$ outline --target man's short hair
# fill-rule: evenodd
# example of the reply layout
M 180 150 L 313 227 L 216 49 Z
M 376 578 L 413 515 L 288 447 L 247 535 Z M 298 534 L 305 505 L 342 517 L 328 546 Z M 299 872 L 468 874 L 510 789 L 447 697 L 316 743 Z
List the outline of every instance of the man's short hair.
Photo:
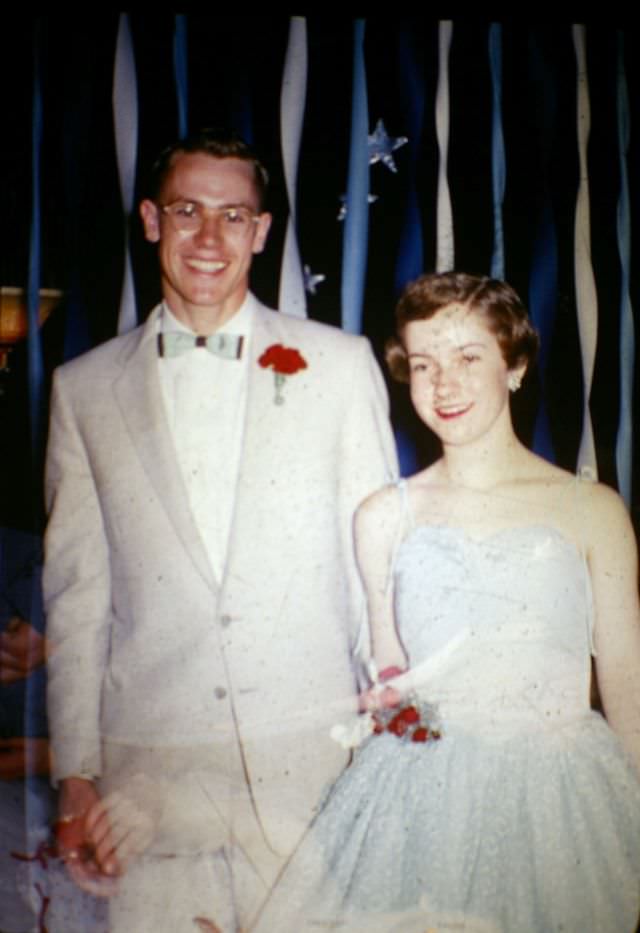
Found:
M 409 369 L 404 340 L 404 331 L 409 322 L 429 319 L 446 306 L 457 303 L 484 317 L 489 331 L 496 337 L 503 357 L 509 369 L 525 364 L 529 369 L 535 360 L 540 339 L 529 319 L 525 306 L 513 288 L 500 280 L 458 272 L 424 274 L 406 286 L 396 306 L 396 337 L 390 338 L 385 349 L 386 361 L 392 377 L 401 382 L 409 382 Z
M 163 185 L 177 157 L 182 154 L 202 153 L 218 159 L 233 158 L 248 162 L 253 168 L 255 186 L 260 210 L 264 209 L 269 180 L 268 172 L 248 144 L 238 136 L 220 129 L 204 128 L 170 144 L 161 153 L 151 167 L 149 186 L 149 195 L 152 200 L 157 200 Z

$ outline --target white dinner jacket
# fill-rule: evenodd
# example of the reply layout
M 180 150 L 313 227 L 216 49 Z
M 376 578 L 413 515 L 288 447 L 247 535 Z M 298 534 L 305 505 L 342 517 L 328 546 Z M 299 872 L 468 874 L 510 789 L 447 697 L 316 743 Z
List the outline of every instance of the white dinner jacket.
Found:
M 262 792 L 291 788 L 302 819 L 309 820 L 327 782 L 333 780 L 345 764 L 344 752 L 327 735 L 355 694 L 352 648 L 362 616 L 362 596 L 353 556 L 351 521 L 358 502 L 395 475 L 396 464 L 384 386 L 367 341 L 329 327 L 257 307 L 250 344 L 248 394 L 240 464 L 225 572 L 216 580 L 194 521 L 168 427 L 159 383 L 156 308 L 143 326 L 57 369 L 54 381 L 46 483 L 50 520 L 46 541 L 45 593 L 52 653 L 49 665 L 49 708 L 57 778 L 70 774 L 101 775 L 103 741 L 163 747 L 236 743 L 259 812 Z M 275 404 L 275 375 L 257 362 L 269 345 L 298 349 L 307 367 L 284 379 L 282 404 Z M 262 815 L 265 831 L 278 847 L 279 820 Z

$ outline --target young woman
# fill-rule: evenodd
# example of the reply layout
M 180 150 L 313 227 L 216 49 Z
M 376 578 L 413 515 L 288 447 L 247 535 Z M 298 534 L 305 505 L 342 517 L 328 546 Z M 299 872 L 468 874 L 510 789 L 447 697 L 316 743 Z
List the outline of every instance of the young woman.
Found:
M 462 274 L 425 275 L 407 287 L 397 307 L 397 337 L 387 348 L 392 375 L 410 383 L 412 401 L 420 418 L 441 439 L 442 455 L 430 468 L 369 498 L 356 517 L 356 549 L 368 596 L 377 682 L 364 698 L 374 729 L 334 788 L 256 923 L 259 931 L 335 930 L 422 933 L 427 930 L 528 931 L 634 931 L 640 908 L 640 634 L 635 535 L 616 493 L 583 477 L 576 478 L 526 450 L 513 431 L 509 402 L 535 356 L 538 342 L 519 297 L 503 282 Z M 592 655 L 607 720 L 589 707 Z

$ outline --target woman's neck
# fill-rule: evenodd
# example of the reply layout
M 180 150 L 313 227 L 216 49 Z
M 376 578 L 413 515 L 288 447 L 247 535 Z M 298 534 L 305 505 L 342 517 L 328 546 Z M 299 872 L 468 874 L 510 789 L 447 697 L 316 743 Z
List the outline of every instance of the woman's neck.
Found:
M 512 430 L 504 437 L 499 439 L 486 437 L 473 444 L 461 445 L 444 445 L 442 458 L 439 463 L 439 472 L 442 480 L 453 485 L 479 489 L 489 489 L 502 483 L 512 481 L 522 474 L 532 455 L 521 443 Z

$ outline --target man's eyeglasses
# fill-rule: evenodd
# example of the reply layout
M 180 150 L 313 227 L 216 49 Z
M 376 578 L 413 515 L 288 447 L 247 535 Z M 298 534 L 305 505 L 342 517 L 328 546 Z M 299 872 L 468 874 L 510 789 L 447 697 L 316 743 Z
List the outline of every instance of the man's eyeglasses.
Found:
M 177 201 L 170 204 L 159 206 L 162 213 L 167 216 L 175 229 L 180 232 L 198 232 L 202 227 L 206 216 L 214 216 L 217 220 L 220 228 L 226 236 L 245 237 L 259 220 L 260 216 L 247 207 L 243 206 L 233 206 L 214 208 L 207 207 L 197 202 L 185 201 Z

